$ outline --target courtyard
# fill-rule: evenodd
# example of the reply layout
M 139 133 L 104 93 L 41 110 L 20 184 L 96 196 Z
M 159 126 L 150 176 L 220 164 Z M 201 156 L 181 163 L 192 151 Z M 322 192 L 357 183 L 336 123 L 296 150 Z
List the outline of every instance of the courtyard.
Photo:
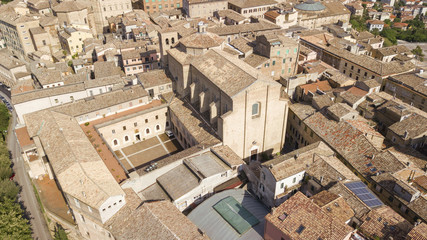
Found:
M 128 172 L 132 172 L 137 170 L 148 166 L 152 163 L 171 155 L 182 150 L 181 146 L 178 142 L 174 137 L 170 138 L 164 133 L 154 137 L 138 142 L 130 146 L 125 147 L 118 150 L 114 152 L 118 158 L 120 162 Z

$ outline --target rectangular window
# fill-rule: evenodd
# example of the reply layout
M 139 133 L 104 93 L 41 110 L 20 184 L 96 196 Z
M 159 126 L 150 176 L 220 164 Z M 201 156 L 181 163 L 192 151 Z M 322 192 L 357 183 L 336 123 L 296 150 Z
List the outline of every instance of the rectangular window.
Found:
M 134 126 L 137 127 L 137 122 L 136 123 L 135 121 Z
M 276 62 L 277 61 L 273 60 L 272 65 L 274 66 Z
M 283 63 L 286 63 L 286 59 L 284 57 L 283 59 Z
M 281 187 L 283 190 L 284 186 L 284 183 L 282 181 L 280 189 Z
M 252 116 L 256 116 L 260 114 L 259 113 L 260 103 L 254 103 L 252 106 Z
M 280 56 L 280 51 L 277 51 L 277 56 Z

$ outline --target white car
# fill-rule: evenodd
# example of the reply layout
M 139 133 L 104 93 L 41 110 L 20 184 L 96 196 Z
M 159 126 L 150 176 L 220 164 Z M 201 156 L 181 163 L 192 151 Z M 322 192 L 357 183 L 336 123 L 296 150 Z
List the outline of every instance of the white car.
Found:
M 174 135 L 172 131 L 171 130 L 167 130 L 166 129 L 165 134 L 170 138 L 174 137 Z

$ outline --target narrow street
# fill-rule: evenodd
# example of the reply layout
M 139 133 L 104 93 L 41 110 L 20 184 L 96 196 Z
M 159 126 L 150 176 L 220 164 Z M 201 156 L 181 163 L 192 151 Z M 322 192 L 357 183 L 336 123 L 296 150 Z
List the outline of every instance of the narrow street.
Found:
M 16 137 L 14 133 L 14 128 L 16 125 L 16 116 L 15 112 L 12 112 L 10 122 L 7 139 L 8 148 L 11 152 L 13 161 L 13 170 L 15 174 L 14 180 L 21 186 L 22 190 L 19 195 L 19 199 L 24 205 L 29 216 L 33 233 L 32 235 L 33 239 L 43 240 L 47 240 L 52 239 L 44 218 L 35 195 L 33 187 L 28 175 L 25 167 L 25 163 L 21 156 L 19 146 Z M 9 103 L 11 103 L 10 99 L 4 92 L 0 92 L 0 94 L 7 99 Z

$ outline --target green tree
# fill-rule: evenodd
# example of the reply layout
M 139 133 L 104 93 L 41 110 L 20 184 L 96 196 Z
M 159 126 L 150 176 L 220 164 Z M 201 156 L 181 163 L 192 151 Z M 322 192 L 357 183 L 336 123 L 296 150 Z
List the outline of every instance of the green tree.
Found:
M 393 46 L 393 44 L 389 39 L 385 38 L 384 37 L 384 41 L 383 46 L 386 47 Z
M 54 239 L 57 240 L 68 240 L 67 233 L 66 233 L 64 228 L 59 224 L 57 223 L 54 230 Z
M 0 104 L 0 131 L 3 131 L 8 129 L 8 125 L 10 116 L 9 112 L 7 108 L 4 104 Z
M 410 52 L 412 52 L 412 53 L 418 57 L 419 61 L 423 62 L 424 58 L 423 58 L 424 56 L 423 51 L 420 46 L 418 46 Z
M 20 207 L 14 200 L 8 198 L 4 198 L 0 200 L 0 239 L 11 240 L 17 239 L 22 240 L 28 240 L 32 239 L 31 236 L 31 231 L 30 226 L 28 220 L 23 217 L 23 211 Z
M 378 36 L 380 33 L 379 29 L 375 28 L 370 32 L 376 36 Z
M 397 17 L 394 19 L 394 22 L 401 22 L 401 19 Z
M 13 200 L 15 200 L 20 190 L 20 188 L 15 182 L 8 179 L 2 179 L 4 180 L 0 180 L 0 198 L 7 198 Z
M 397 34 L 398 34 L 396 30 L 388 28 L 384 28 L 386 29 L 383 29 L 383 31 L 381 31 L 380 35 L 385 38 L 388 39 L 394 46 L 397 42 Z

